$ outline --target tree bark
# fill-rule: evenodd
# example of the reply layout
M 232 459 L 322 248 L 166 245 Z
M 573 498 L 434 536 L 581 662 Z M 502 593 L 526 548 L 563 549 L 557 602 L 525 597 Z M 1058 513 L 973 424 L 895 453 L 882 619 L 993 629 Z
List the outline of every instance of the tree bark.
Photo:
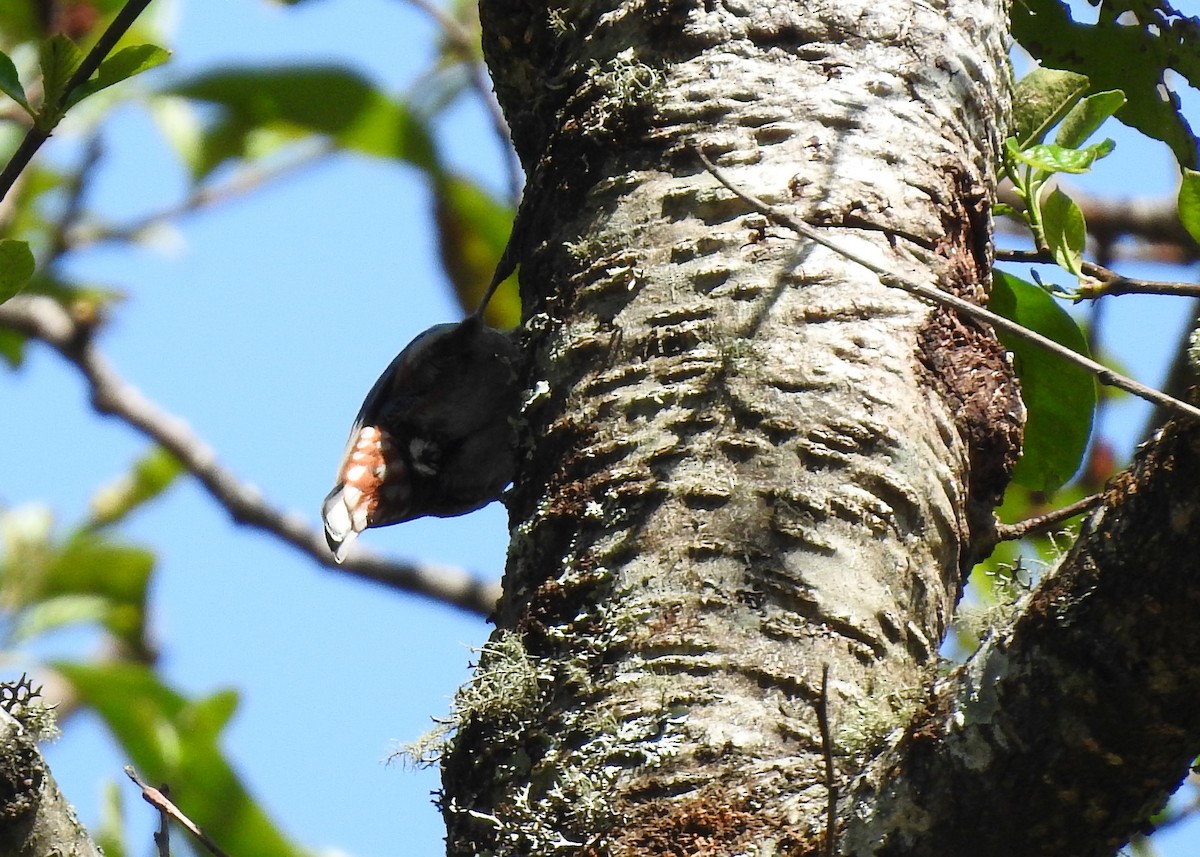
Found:
M 890 268 L 980 301 L 990 279 L 990 201 L 1008 86 L 1003 3 L 768 3 L 761 0 L 610 0 L 554 9 L 526 0 L 481 2 L 485 49 L 529 183 L 517 234 L 529 351 L 528 458 L 511 499 L 513 537 L 496 634 L 458 700 L 457 730 L 443 764 L 449 854 L 805 854 L 824 850 L 867 808 L 852 804 L 846 785 L 923 704 L 976 538 L 983 539 L 1017 451 L 1023 412 L 1007 361 L 990 332 L 893 289 L 841 256 L 777 231 L 714 181 L 689 147 L 702 147 L 746 190 L 789 211 Z

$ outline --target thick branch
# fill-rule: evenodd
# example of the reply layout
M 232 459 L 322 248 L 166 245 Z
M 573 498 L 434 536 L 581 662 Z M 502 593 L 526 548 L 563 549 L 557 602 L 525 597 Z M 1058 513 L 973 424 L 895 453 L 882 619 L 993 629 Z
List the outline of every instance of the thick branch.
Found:
M 78 857 L 101 857 L 101 852 L 75 817 L 70 805 L 59 790 L 35 743 L 16 719 L 5 710 L 0 709 L 0 854 L 28 857 L 56 854 Z
M 353 552 L 342 565 L 336 565 L 322 535 L 296 515 L 283 512 L 267 503 L 256 488 L 244 483 L 217 461 L 215 452 L 180 419 L 164 411 L 118 375 L 95 346 L 93 338 L 94 329 L 73 319 L 56 301 L 42 296 L 19 296 L 0 306 L 0 324 L 51 345 L 81 372 L 89 386 L 93 405 L 100 413 L 113 415 L 170 451 L 238 523 L 267 532 L 305 553 L 323 566 L 407 592 L 418 594 L 485 616 L 495 605 L 499 589 L 495 583 L 481 581 L 465 571 L 451 567 L 395 562 L 360 551 Z
M 1200 427 L 1174 423 L 1142 453 L 1132 469 L 1109 484 L 1103 507 L 1088 519 L 1074 548 L 1033 594 L 1012 625 L 996 635 L 959 671 L 937 687 L 926 709 L 892 750 L 876 761 L 856 785 L 855 805 L 877 803 L 872 818 L 849 816 L 851 827 L 845 853 L 937 857 L 968 852 L 978 856 L 1023 854 L 1112 855 L 1166 799 L 1200 749 L 1200 639 L 1195 622 L 1200 603 Z M 970 811 L 945 812 L 952 805 Z

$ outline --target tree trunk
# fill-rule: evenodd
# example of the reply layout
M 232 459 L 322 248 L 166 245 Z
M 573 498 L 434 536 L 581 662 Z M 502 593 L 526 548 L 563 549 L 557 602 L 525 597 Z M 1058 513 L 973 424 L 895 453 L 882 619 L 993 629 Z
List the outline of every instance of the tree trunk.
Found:
M 1022 410 L 1006 358 L 989 331 L 889 288 L 855 263 L 767 224 L 706 173 L 691 146 L 702 149 L 742 187 L 892 269 L 980 301 L 990 280 L 990 209 L 1009 76 L 1003 2 L 765 2 L 761 0 L 608 0 L 554 9 L 530 0 L 483 0 L 485 52 L 530 180 L 517 235 L 530 355 L 529 454 L 510 505 L 514 530 L 497 632 L 458 702 L 459 728 L 443 765 L 449 854 L 821 854 L 866 808 L 847 785 L 924 704 L 975 539 L 985 536 L 1019 444 Z

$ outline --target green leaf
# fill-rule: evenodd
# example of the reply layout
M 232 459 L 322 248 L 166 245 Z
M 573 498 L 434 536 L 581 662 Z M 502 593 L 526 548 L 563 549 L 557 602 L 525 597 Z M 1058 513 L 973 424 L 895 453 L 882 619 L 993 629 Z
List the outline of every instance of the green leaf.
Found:
M 1106 3 L 1096 25 L 1073 22 L 1069 5 L 1059 0 L 1024 0 L 1012 4 L 1010 16 L 1012 32 L 1021 45 L 1043 64 L 1074 71 L 1087 76 L 1096 91 L 1121 89 L 1129 100 L 1115 115 L 1119 121 L 1169 145 L 1182 167 L 1200 168 L 1200 143 L 1189 125 L 1172 84 L 1178 74 L 1194 88 L 1200 87 L 1200 54 L 1194 47 L 1200 40 L 1200 19 L 1179 14 L 1164 3 Z M 1132 10 L 1134 15 L 1120 14 Z
M 35 260 L 27 242 L 13 239 L 0 239 L 0 305 L 16 294 L 26 285 L 33 275 L 35 268 Z
M 52 666 L 73 685 L 82 703 L 91 707 L 103 720 L 139 773 L 150 782 L 168 782 L 180 789 L 187 788 L 187 815 L 229 854 L 260 854 L 275 857 L 305 857 L 306 852 L 288 840 L 250 795 L 219 747 L 220 734 L 233 711 L 237 696 L 225 690 L 206 698 L 189 699 L 164 684 L 147 666 L 125 662 L 99 664 L 58 663 Z
M 1013 481 L 1033 490 L 1052 492 L 1067 482 L 1079 467 L 1088 444 L 1097 397 L 1095 380 L 1089 372 L 1016 337 L 998 331 L 999 339 L 1013 355 L 1027 413 L 1023 452 L 1013 472 Z M 993 311 L 1083 355 L 1087 355 L 1086 339 L 1076 323 L 1044 290 L 1013 275 L 997 270 L 989 303 Z
M 15 65 L 7 54 L 0 52 L 0 91 L 23 107 L 28 114 L 33 115 Z
M 1055 136 L 1055 144 L 1068 148 L 1079 148 L 1110 117 L 1127 102 L 1125 96 L 1119 89 L 1092 94 L 1075 104 L 1063 119 Z
M 438 172 L 435 182 L 434 204 L 441 260 L 465 312 L 473 312 L 482 296 L 507 243 L 514 215 L 512 207 L 496 199 L 476 183 L 466 178 Z M 520 302 L 515 275 L 500 286 L 485 311 L 485 322 L 500 329 L 515 327 L 520 321 Z
M 1049 130 L 1072 109 L 1088 89 L 1089 81 L 1085 75 L 1049 68 L 1037 68 L 1020 80 L 1014 89 L 1013 100 L 1014 125 L 1017 139 L 1022 149 L 1041 141 Z
M 74 90 L 68 97 L 67 105 L 70 106 L 89 96 L 166 62 L 171 55 L 166 49 L 150 44 L 127 46 L 103 61 L 94 77 Z
M 1110 154 L 1116 146 L 1111 139 L 1079 149 L 1067 148 L 1054 144 L 1039 144 L 1023 149 L 1017 147 L 1014 138 L 1007 138 L 1006 143 L 1009 155 L 1019 161 L 1049 173 L 1065 172 L 1078 174 L 1087 172 L 1094 162 Z
M 1200 172 L 1185 168 L 1182 172 L 1181 183 L 1178 198 L 1178 210 L 1181 223 L 1195 241 L 1200 242 Z
M 64 99 L 66 84 L 83 61 L 83 54 L 69 38 L 59 33 L 41 43 L 39 53 L 43 82 L 43 113 L 49 111 L 51 115 L 43 115 L 42 121 L 52 127 L 62 117 L 56 106 Z
M 1083 250 L 1086 244 L 1087 231 L 1084 217 L 1077 204 L 1056 187 L 1041 204 L 1043 232 L 1046 240 L 1053 254 L 1056 263 L 1078 277 L 1082 275 L 1081 267 Z
M 262 128 L 280 128 L 326 135 L 346 148 L 375 156 L 399 159 L 430 170 L 437 168 L 434 146 L 423 124 L 406 105 L 387 97 L 360 75 L 338 67 L 303 67 L 227 69 L 206 74 L 171 88 L 170 93 L 220 106 L 222 114 L 216 125 L 221 128 L 221 144 L 224 151 L 239 151 L 232 139 Z
M 91 596 L 103 599 L 108 606 L 102 616 L 97 617 L 107 631 L 119 640 L 134 655 L 146 654 L 146 602 L 148 586 L 156 560 L 153 553 L 143 548 L 115 543 L 85 529 L 74 533 L 52 557 L 42 574 L 40 600 L 69 596 Z
M 114 781 L 105 782 L 101 805 L 100 821 L 94 832 L 96 842 L 102 850 L 104 857 L 127 857 L 128 854 L 123 814 L 123 792 Z
M 134 464 L 132 471 L 100 489 L 93 497 L 91 503 L 91 526 L 107 526 L 121 520 L 136 508 L 161 494 L 184 470 L 183 465 L 172 455 L 160 447 L 156 447 Z
M 19 368 L 23 361 L 26 338 L 23 334 L 9 329 L 0 329 L 0 357 L 13 369 Z
M 74 625 L 102 624 L 108 615 L 112 603 L 107 599 L 97 595 L 72 594 L 42 599 L 13 616 L 10 637 L 11 642 L 20 642 L 32 639 L 47 632 Z

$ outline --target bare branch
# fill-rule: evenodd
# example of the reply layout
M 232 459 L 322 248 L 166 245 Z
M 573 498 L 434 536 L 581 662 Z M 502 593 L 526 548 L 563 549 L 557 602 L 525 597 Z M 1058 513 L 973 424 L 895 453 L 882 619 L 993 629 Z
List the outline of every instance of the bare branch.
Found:
M 132 766 L 124 766 L 124 773 L 141 789 L 143 799 L 162 814 L 170 817 L 186 829 L 216 857 L 230 857 L 207 834 L 166 797 L 164 792 L 149 785 L 139 778 Z
M 48 259 L 53 260 L 61 256 L 71 248 L 70 233 L 79 222 L 83 214 L 83 201 L 95 175 L 95 171 L 103 153 L 101 136 L 97 133 L 92 133 L 86 142 L 82 162 L 68 179 L 66 185 L 66 202 L 62 212 L 54 226 Z
M 1078 290 L 1080 298 L 1095 299 L 1105 295 L 1148 294 L 1190 297 L 1200 297 L 1200 284 L 1183 282 L 1155 281 L 1127 277 L 1107 267 L 1093 262 L 1083 261 L 1080 268 L 1086 276 L 1094 278 L 1097 282 L 1093 284 L 1081 284 Z M 996 249 L 995 254 L 996 261 L 1029 264 L 1056 264 L 1050 251 Z
M 60 304 L 44 295 L 19 295 L 0 306 L 0 324 L 49 344 L 81 372 L 89 386 L 92 405 L 98 412 L 115 416 L 172 453 L 238 523 L 267 532 L 303 552 L 323 566 L 403 591 L 418 594 L 483 616 L 489 614 L 499 596 L 498 583 L 481 581 L 466 571 L 452 567 L 396 562 L 357 549 L 340 566 L 335 563 L 322 535 L 298 515 L 286 513 L 268 504 L 255 487 L 245 484 L 218 462 L 214 451 L 179 418 L 164 411 L 118 375 L 93 343 L 95 328 L 72 318 Z
M 1200 420 L 1200 409 L 1144 385 L 993 312 L 937 288 L 905 278 L 828 238 L 818 230 L 738 188 L 726 175 L 708 160 L 698 147 L 695 152 L 707 170 L 725 187 L 755 210 L 777 223 L 859 265 L 876 274 L 885 286 L 897 288 L 941 306 L 954 310 L 1024 340 L 1092 373 L 1100 383 L 1121 389 L 1147 401 L 1166 407 L 1177 413 Z
M 159 807 L 159 829 L 153 834 L 153 839 L 160 857 L 170 857 L 170 827 L 169 823 L 171 816 L 169 811 L 164 807 Z M 168 787 L 164 784 L 160 791 L 163 797 L 167 798 L 169 794 Z
M 189 196 L 174 205 L 146 215 L 134 221 L 114 227 L 69 223 L 63 225 L 65 246 L 71 250 L 106 241 L 136 241 L 146 233 L 165 224 L 257 190 L 265 185 L 313 165 L 337 151 L 336 145 L 328 141 L 317 141 L 311 146 L 302 147 L 302 151 L 289 159 L 267 165 L 254 165 L 243 168 L 218 185 L 200 187 L 193 190 Z
M 1065 507 L 1012 524 L 997 524 L 995 528 L 995 542 L 1016 540 L 1042 533 L 1099 505 L 1103 499 L 1103 494 L 1093 494 Z

